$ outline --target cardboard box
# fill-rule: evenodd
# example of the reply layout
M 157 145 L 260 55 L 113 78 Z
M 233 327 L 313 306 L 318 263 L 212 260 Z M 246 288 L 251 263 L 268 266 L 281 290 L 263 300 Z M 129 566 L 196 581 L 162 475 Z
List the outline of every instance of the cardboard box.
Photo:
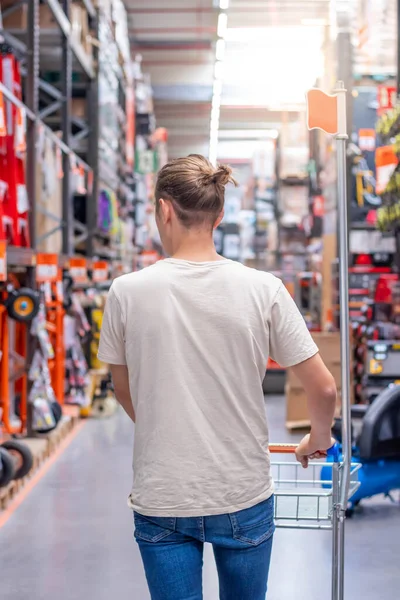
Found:
M 28 21 L 28 7 L 26 4 L 19 7 L 8 15 L 3 15 L 3 26 L 5 30 L 16 30 L 27 29 Z M 15 4 L 15 0 L 1 0 L 1 8 L 2 12 L 9 8 Z
M 326 365 L 328 369 L 333 376 L 337 387 L 340 388 L 341 386 L 341 365 L 334 363 L 330 364 L 326 361 Z M 301 383 L 294 375 L 291 369 L 287 369 L 287 382 L 291 389 L 302 389 Z
M 322 358 L 326 364 L 334 365 L 336 364 L 340 365 L 340 333 L 338 332 L 331 333 L 321 332 L 313 332 L 312 336 L 315 342 L 319 349 Z
M 39 7 L 39 23 L 40 29 L 46 30 L 53 29 L 59 29 L 58 23 L 54 16 L 52 11 L 47 4 L 41 4 Z
M 87 115 L 87 102 L 85 98 L 72 98 L 71 101 L 71 114 L 75 117 L 85 119 Z
M 297 388 L 291 388 L 287 384 L 286 389 L 286 424 L 289 429 L 304 428 L 308 428 L 310 424 L 307 405 L 307 398 L 303 389 Z M 337 409 L 336 413 L 339 417 L 341 405 L 341 393 L 339 388 L 338 393 Z

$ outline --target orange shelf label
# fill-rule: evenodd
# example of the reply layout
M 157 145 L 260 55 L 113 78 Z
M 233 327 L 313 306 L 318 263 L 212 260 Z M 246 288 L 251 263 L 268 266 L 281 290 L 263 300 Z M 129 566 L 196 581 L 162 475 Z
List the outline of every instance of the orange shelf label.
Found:
M 36 281 L 39 283 L 56 282 L 58 278 L 58 254 L 38 253 L 36 260 Z
M 72 278 L 76 283 L 86 283 L 88 279 L 87 270 L 87 262 L 86 258 L 71 258 L 69 261 L 69 271 Z
M 4 241 L 0 241 L 0 281 L 2 281 L 3 282 L 7 280 L 7 267 L 6 246 L 6 242 Z
M 109 266 L 107 262 L 105 261 L 95 261 L 92 265 L 92 280 L 95 282 L 102 282 L 107 280 L 109 276 Z

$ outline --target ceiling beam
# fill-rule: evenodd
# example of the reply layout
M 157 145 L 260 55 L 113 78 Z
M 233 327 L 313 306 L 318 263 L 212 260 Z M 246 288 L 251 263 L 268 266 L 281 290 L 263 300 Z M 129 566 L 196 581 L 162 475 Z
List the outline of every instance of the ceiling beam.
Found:
M 216 12 L 216 9 L 209 7 L 187 8 L 166 8 L 161 6 L 159 7 L 143 8 L 139 8 L 127 9 L 127 13 L 131 15 L 154 14 L 200 14 L 202 13 L 211 14 Z
M 143 40 L 137 41 L 133 40 L 131 46 L 137 52 L 144 51 L 142 52 L 155 51 L 169 51 L 192 50 L 210 50 L 212 45 L 210 41 L 181 41 L 177 43 L 171 43 L 164 40 L 156 41 L 147 41 Z
M 204 66 L 213 65 L 214 61 L 209 59 L 203 60 L 180 60 L 176 59 L 172 60 L 149 60 L 143 59 L 143 64 L 146 68 L 154 66 L 154 67 L 165 66 Z
M 157 34 L 194 33 L 198 34 L 203 33 L 210 33 L 215 34 L 217 31 L 217 27 L 204 27 L 200 26 L 198 27 L 180 27 L 176 28 L 162 27 L 157 28 L 137 27 L 129 29 L 129 33 L 142 35 L 145 34 Z

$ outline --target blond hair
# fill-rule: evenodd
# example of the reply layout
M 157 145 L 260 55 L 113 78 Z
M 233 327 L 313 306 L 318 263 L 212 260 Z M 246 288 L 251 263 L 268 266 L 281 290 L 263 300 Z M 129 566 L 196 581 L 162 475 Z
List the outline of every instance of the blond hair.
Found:
M 186 157 L 173 160 L 164 166 L 159 173 L 155 191 L 156 207 L 158 211 L 160 198 L 170 201 L 178 218 L 184 226 L 188 228 L 207 224 L 213 227 L 224 206 L 225 198 L 225 187 L 229 182 L 238 185 L 232 175 L 232 169 L 225 165 L 220 165 L 215 168 L 204 156 L 193 154 Z

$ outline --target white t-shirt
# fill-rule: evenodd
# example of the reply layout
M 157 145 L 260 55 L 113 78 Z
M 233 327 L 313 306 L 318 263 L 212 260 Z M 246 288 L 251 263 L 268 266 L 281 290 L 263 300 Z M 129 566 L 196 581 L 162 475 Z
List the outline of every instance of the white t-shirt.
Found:
M 142 515 L 161 517 L 203 516 L 228 513 L 248 508 L 268 498 L 273 492 L 268 445 L 269 437 L 262 385 L 269 356 L 283 367 L 293 366 L 315 355 L 318 350 L 297 307 L 281 281 L 270 274 L 245 267 L 230 260 L 198 263 L 175 259 L 166 259 L 141 271 L 122 276 L 115 280 L 109 294 L 104 315 L 98 356 L 100 360 L 112 364 L 127 365 L 132 399 L 136 417 L 134 445 L 134 483 L 128 504 Z

